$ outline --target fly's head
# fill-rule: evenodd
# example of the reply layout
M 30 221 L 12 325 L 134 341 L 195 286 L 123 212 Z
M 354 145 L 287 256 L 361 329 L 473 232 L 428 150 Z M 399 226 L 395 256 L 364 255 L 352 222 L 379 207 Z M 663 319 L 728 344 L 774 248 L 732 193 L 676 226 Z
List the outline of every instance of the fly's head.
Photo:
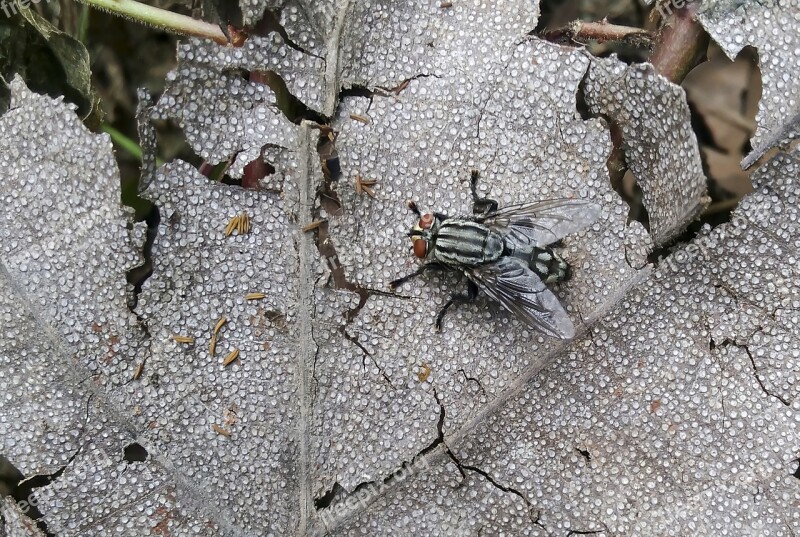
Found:
M 438 226 L 438 221 L 432 214 L 426 213 L 421 216 L 418 222 L 414 225 L 409 233 L 409 237 L 411 238 L 414 255 L 420 259 L 424 259 L 428 252 L 428 246 L 432 239 L 434 231 Z
M 417 206 L 413 201 L 409 201 L 407 206 L 420 218 L 417 222 L 411 229 L 408 235 L 411 239 L 412 243 L 412 249 L 415 256 L 420 259 L 424 259 L 430 251 L 428 246 L 433 242 L 437 230 L 440 224 L 439 220 L 434 214 L 428 213 L 422 214 L 419 210 Z

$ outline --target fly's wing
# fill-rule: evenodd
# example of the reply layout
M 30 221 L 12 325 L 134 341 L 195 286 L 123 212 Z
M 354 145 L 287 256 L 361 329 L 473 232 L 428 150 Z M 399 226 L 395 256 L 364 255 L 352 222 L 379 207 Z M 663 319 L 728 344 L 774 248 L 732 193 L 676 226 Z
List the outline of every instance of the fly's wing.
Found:
M 542 247 L 557 241 L 592 224 L 599 216 L 601 209 L 599 205 L 589 201 L 576 199 L 557 199 L 545 201 L 508 206 L 489 213 L 478 220 L 512 241 L 516 246 L 533 246 Z
M 552 337 L 566 339 L 574 337 L 575 331 L 573 323 L 555 295 L 550 291 L 536 274 L 520 259 L 511 257 L 501 257 L 496 262 L 465 269 L 466 274 L 491 298 L 513 313 L 528 325 Z

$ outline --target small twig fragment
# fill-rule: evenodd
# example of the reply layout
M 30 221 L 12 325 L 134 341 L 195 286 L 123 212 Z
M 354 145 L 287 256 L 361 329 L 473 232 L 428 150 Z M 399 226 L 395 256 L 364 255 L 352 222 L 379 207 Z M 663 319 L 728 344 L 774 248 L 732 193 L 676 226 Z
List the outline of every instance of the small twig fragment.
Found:
M 369 124 L 369 118 L 363 115 L 357 114 L 350 114 L 350 118 L 356 121 L 358 121 L 364 124 Z
M 212 424 L 212 429 L 217 433 L 221 435 L 226 437 L 230 437 L 231 436 L 231 432 L 220 426 L 216 424 Z
M 217 338 L 216 337 L 216 333 L 212 334 L 211 339 L 209 345 L 209 353 L 212 357 L 215 355 Z
M 360 174 L 357 174 L 354 179 L 355 183 L 355 192 L 360 195 L 364 192 L 372 198 L 376 197 L 375 196 L 375 192 L 371 187 L 377 184 L 379 182 L 376 180 L 364 180 Z
M 302 230 L 304 233 L 318 229 L 322 224 L 326 222 L 326 220 L 316 220 L 312 222 L 303 227 Z
M 247 234 L 250 230 L 250 222 L 249 217 L 246 213 L 242 213 L 231 218 L 225 228 L 224 232 L 226 237 L 231 235 L 235 231 L 237 231 L 239 235 Z
M 605 19 L 599 22 L 592 22 L 576 20 L 563 27 L 546 32 L 543 37 L 549 41 L 560 43 L 591 41 L 603 42 L 616 41 L 629 43 L 633 45 L 649 47 L 652 43 L 653 35 L 648 31 L 640 28 L 611 24 Z
M 251 292 L 253 293 L 248 293 L 245 297 L 246 300 L 258 300 L 266 298 L 266 294 L 261 292 Z
M 649 59 L 658 73 L 664 76 L 676 84 L 680 84 L 689 72 L 705 57 L 710 37 L 696 18 L 700 4 L 689 3 L 679 9 L 668 11 L 658 35 L 655 46 Z
M 239 349 L 236 348 L 230 352 L 224 359 L 222 364 L 225 368 L 229 365 L 239 357 L 239 353 L 240 353 Z
M 144 362 L 141 362 L 137 367 L 133 375 L 132 381 L 133 380 L 137 380 L 141 377 L 143 370 L 144 366 Z
M 214 327 L 213 332 L 215 335 L 219 333 L 220 329 L 227 323 L 227 318 L 225 317 L 221 317 L 217 322 L 215 326 Z
M 180 335 L 178 334 L 174 334 L 173 333 L 172 338 L 176 343 L 193 344 L 194 342 L 195 341 L 193 337 Z

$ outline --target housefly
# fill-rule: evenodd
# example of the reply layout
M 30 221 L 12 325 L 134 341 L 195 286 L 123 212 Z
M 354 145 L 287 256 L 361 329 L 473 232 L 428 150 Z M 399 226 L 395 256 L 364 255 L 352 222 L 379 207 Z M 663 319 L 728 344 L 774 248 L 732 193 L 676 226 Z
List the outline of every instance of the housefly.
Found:
M 412 200 L 408 206 L 419 219 L 408 234 L 412 241 L 414 255 L 425 262 L 415 272 L 389 283 L 392 290 L 430 269 L 449 270 L 461 273 L 467 277 L 467 291 L 453 295 L 437 314 L 435 325 L 439 331 L 445 313 L 452 304 L 473 301 L 480 290 L 528 325 L 553 338 L 568 339 L 575 335 L 574 325 L 557 298 L 545 285 L 568 280 L 571 267 L 550 246 L 567 236 L 592 224 L 598 218 L 601 208 L 596 203 L 577 199 L 557 199 L 498 208 L 497 201 L 477 196 L 478 171 L 473 171 L 471 177 L 471 191 L 473 199 L 473 215 L 451 217 L 437 212 L 423 214 Z

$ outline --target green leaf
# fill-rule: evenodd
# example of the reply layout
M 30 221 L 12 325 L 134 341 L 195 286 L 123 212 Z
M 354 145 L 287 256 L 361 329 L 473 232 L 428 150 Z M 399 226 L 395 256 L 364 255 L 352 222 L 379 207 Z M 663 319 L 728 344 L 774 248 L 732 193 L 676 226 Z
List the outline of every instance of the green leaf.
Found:
M 90 123 L 99 123 L 99 109 L 96 105 L 98 98 L 92 90 L 89 54 L 83 44 L 55 27 L 36 13 L 22 6 L 15 0 L 5 0 L 0 9 L 6 17 L 0 18 L 0 75 L 8 82 L 18 73 L 34 91 L 56 97 L 63 95 L 66 101 L 75 104 L 82 118 L 93 116 Z M 4 111 L 8 106 L 8 87 L 0 87 L 0 109 Z

